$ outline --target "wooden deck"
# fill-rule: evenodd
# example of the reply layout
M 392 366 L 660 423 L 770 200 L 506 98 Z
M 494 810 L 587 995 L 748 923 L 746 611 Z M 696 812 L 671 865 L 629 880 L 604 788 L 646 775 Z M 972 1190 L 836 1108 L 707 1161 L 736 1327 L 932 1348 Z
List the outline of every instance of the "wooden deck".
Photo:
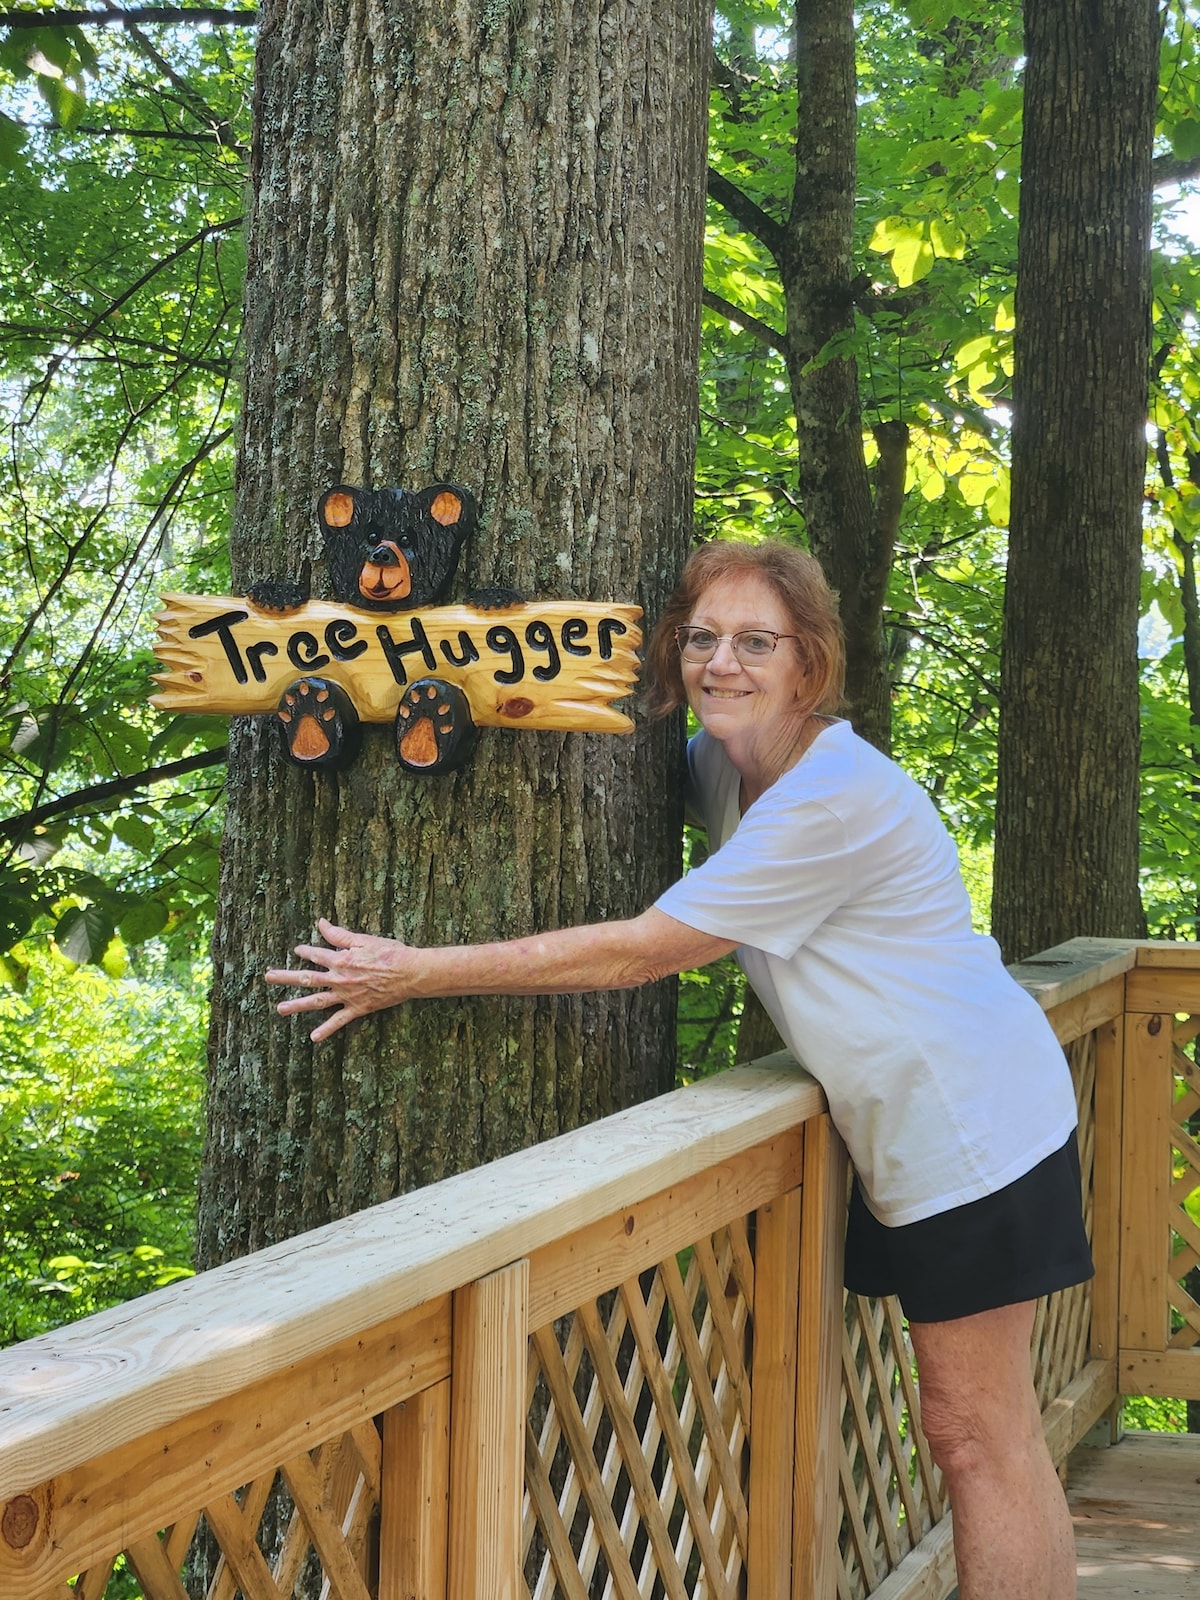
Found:
M 1177 1600 L 1200 1595 L 1200 1435 L 1131 1433 L 1113 1448 L 1077 1448 L 1070 1458 L 1067 1486 L 1076 1531 L 1079 1600 Z

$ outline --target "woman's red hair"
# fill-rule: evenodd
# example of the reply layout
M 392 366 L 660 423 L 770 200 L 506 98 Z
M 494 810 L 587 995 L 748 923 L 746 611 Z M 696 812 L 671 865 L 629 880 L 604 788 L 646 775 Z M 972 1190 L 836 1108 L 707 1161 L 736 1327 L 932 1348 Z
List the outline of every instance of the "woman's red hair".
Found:
M 752 575 L 760 577 L 771 587 L 785 609 L 807 679 L 811 712 L 832 713 L 842 705 L 846 661 L 836 593 L 830 588 L 818 561 L 808 553 L 772 540 L 757 544 L 714 541 L 699 548 L 687 560 L 679 583 L 652 632 L 647 649 L 650 685 L 646 703 L 652 715 L 663 716 L 687 701 L 674 629 L 689 622 L 706 590 L 724 580 Z

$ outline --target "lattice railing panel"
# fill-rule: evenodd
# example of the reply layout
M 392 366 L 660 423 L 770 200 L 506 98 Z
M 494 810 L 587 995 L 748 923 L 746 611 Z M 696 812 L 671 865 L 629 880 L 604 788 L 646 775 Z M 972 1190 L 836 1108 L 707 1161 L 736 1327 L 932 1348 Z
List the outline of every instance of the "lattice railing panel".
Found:
M 751 1387 L 749 1357 L 754 1268 L 746 1224 L 738 1221 L 532 1335 L 529 1352 L 523 1547 L 525 1577 L 532 1600 L 635 1600 L 661 1594 L 672 1600 L 734 1600 L 743 1590 L 748 1537 L 747 1491 Z
M 847 1295 L 843 1344 L 842 1450 L 839 1465 L 841 1500 L 838 1585 L 839 1600 L 865 1600 L 948 1510 L 941 1477 L 919 1427 L 919 1402 L 912 1355 L 899 1302 Z M 1065 1388 L 1086 1363 L 1091 1310 L 1091 1288 L 1085 1284 L 1039 1301 L 1033 1339 L 1035 1386 L 1043 1408 Z M 1089 1032 L 1067 1048 L 1078 1105 L 1083 1205 L 1089 1238 L 1092 1234 L 1095 1145 L 1095 1036 Z
M 110 1589 L 128 1596 L 130 1572 L 148 1600 L 282 1600 L 319 1595 L 325 1600 L 370 1600 L 373 1593 L 374 1531 L 380 1500 L 381 1445 L 378 1429 L 369 1421 L 310 1452 L 302 1453 L 235 1491 L 213 1496 L 202 1512 L 138 1542 L 80 1576 L 64 1591 L 80 1600 L 104 1600 Z
M 912 1354 L 899 1304 L 894 1298 L 878 1299 L 847 1295 L 842 1355 L 843 1403 L 839 1470 L 841 1497 L 839 1596 L 844 1600 L 858 1600 L 870 1593 L 945 1513 L 942 1483 L 923 1436 L 913 1422 L 919 1413 Z
M 1190 1016 L 1176 1020 L 1173 1036 L 1173 1100 L 1170 1131 L 1172 1170 L 1170 1222 L 1172 1251 L 1169 1293 L 1171 1312 L 1171 1329 L 1168 1348 L 1187 1351 L 1200 1346 L 1200 1068 L 1197 1057 L 1200 1017 Z
M 1086 1364 L 1092 1311 L 1092 1285 L 1088 1282 L 1039 1300 L 1033 1338 L 1035 1390 L 1043 1410 L 1068 1385 Z M 1089 1241 L 1093 1240 L 1096 1121 L 1095 1111 L 1096 1059 L 1095 1035 L 1087 1032 L 1068 1046 L 1066 1052 L 1072 1073 L 1079 1120 L 1078 1129 L 1084 1221 Z

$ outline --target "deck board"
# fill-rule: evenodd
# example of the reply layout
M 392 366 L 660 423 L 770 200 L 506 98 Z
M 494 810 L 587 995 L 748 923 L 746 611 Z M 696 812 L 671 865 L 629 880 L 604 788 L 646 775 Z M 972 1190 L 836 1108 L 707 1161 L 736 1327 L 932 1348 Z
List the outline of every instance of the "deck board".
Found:
M 1130 1433 L 1113 1448 L 1078 1448 L 1070 1458 L 1067 1485 L 1076 1534 L 1079 1600 L 1182 1600 L 1185 1596 L 1200 1596 L 1200 1435 Z

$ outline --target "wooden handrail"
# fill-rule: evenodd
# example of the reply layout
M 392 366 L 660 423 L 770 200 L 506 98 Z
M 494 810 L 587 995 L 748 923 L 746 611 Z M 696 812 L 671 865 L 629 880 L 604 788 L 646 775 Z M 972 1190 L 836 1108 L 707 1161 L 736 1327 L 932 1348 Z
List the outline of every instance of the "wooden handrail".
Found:
M 839 1294 L 846 1172 L 821 1091 L 785 1052 L 702 1082 L 0 1353 L 0 1594 L 48 1600 L 76 1572 L 87 1600 L 100 1600 L 120 1551 L 152 1600 L 175 1600 L 199 1518 L 222 1552 L 211 1594 L 289 1595 L 310 1547 L 342 1600 L 493 1600 L 522 1593 L 521 1570 L 565 1574 L 565 1594 L 586 1593 L 601 1548 L 623 1596 L 642 1592 L 638 1548 L 670 1567 L 669 1592 L 691 1593 L 688 1561 L 771 1600 L 831 1600 L 842 1587 L 892 1600 L 937 1600 L 953 1582 L 944 1490 L 919 1432 L 919 1402 L 898 1304 Z M 1080 1144 L 1097 1279 L 1038 1304 L 1034 1375 L 1056 1461 L 1129 1388 L 1200 1384 L 1200 1311 L 1189 1289 L 1200 1233 L 1186 1209 L 1200 1188 L 1200 1149 L 1189 1131 L 1200 1108 L 1200 946 L 1079 938 L 1013 968 L 1066 1047 L 1080 1111 Z M 278 1482 L 292 1504 L 285 1537 L 256 1531 Z
M 546 1248 L 563 1238 L 743 1153 L 824 1110 L 824 1094 L 785 1052 L 691 1086 L 345 1219 L 0 1352 L 0 1501 L 236 1391 L 272 1378 L 329 1347 Z

